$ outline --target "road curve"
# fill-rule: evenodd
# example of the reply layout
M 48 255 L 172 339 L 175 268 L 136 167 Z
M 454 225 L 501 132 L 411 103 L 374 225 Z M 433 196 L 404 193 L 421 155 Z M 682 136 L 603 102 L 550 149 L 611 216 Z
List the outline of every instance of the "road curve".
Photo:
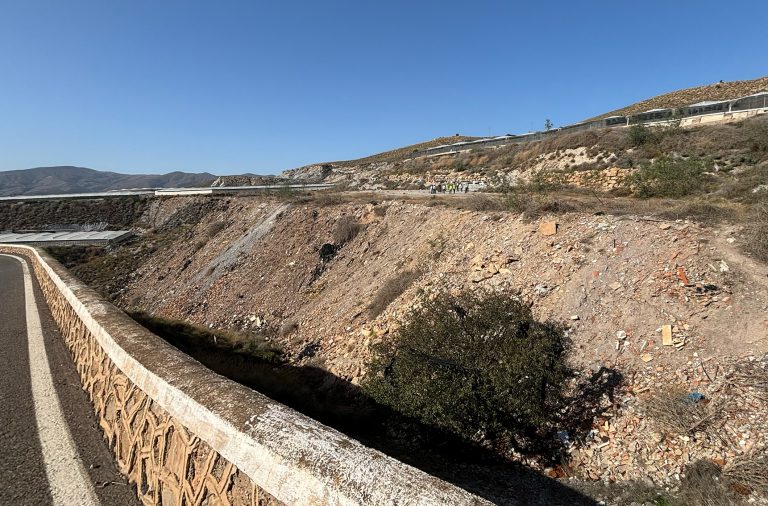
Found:
M 92 412 L 92 407 L 81 387 L 76 369 L 51 317 L 38 286 L 25 262 L 16 257 L 0 255 L 0 387 L 0 504 L 28 505 L 138 505 L 134 490 L 118 472 Z

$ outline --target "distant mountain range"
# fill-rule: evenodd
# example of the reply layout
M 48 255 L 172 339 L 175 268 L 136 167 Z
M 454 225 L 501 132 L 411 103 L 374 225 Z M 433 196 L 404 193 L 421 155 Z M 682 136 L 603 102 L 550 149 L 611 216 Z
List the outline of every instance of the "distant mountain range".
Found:
M 138 188 L 186 187 L 193 186 L 210 185 L 217 176 L 209 173 L 193 173 L 175 172 L 159 175 L 137 174 L 125 174 L 100 171 L 87 168 L 70 166 L 53 166 L 0 172 L 0 196 L 31 195 L 98 192 L 123 189 Z

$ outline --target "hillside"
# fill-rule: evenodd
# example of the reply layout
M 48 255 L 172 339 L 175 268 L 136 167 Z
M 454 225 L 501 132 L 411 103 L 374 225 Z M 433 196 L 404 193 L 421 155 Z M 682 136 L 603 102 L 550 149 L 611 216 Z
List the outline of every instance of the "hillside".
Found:
M 731 99 L 741 97 L 768 90 L 768 77 L 762 77 L 751 80 L 724 82 L 679 90 L 653 97 L 622 108 L 605 113 L 590 119 L 598 119 L 611 116 L 633 114 L 659 108 L 667 108 L 680 107 L 703 101 Z
M 487 196 L 459 196 L 403 201 L 379 195 L 335 198 L 241 197 L 214 200 L 182 197 L 153 200 L 135 227 L 146 230 L 137 241 L 73 267 L 73 271 L 124 309 L 190 323 L 217 333 L 236 331 L 254 343 L 259 335 L 282 354 L 292 372 L 324 370 L 327 385 L 364 385 L 375 350 L 397 345 L 399 327 L 408 320 L 410 310 L 437 294 L 497 290 L 522 298 L 540 321 L 565 322 L 572 344 L 572 363 L 585 386 L 573 402 L 586 406 L 584 417 L 557 429 L 570 438 L 560 450 L 564 467 L 549 468 L 534 455 L 509 457 L 558 478 L 567 473 L 575 479 L 563 481 L 570 487 L 613 482 L 615 487 L 642 482 L 659 489 L 676 485 L 689 464 L 701 460 L 733 463 L 766 445 L 768 404 L 755 400 L 759 392 L 728 387 L 734 367 L 746 367 L 767 353 L 765 313 L 768 296 L 767 267 L 740 252 L 750 233 L 738 225 L 710 227 L 688 221 L 633 215 L 611 215 L 606 208 L 587 212 L 554 206 L 561 213 L 536 218 L 511 211 L 491 210 Z M 716 406 L 729 405 L 715 420 L 721 431 L 662 436 L 667 430 L 647 410 L 649 395 L 670 390 L 703 393 Z M 549 504 L 558 503 L 497 479 L 507 468 L 493 466 L 494 479 L 476 485 L 498 504 Z M 389 430 L 388 420 L 373 420 L 342 402 L 334 406 L 323 405 L 325 423 L 343 423 L 368 429 L 355 437 L 375 438 Z M 239 358 L 213 358 L 193 349 L 191 354 L 221 374 L 252 378 L 237 367 Z M 327 399 L 327 386 L 318 392 L 300 390 L 301 399 Z M 662 342 L 661 327 L 670 328 L 672 343 Z M 453 474 L 466 475 L 473 467 L 465 463 Z M 649 504 L 629 499 L 608 504 Z M 541 226 L 557 220 L 554 233 Z M 280 398 L 290 402 L 290 394 L 278 389 Z
M 367 444 L 474 491 L 499 504 L 582 504 L 541 495 L 553 487 L 517 485 L 515 470 L 530 469 L 606 504 L 767 504 L 768 489 L 768 113 L 738 121 L 682 127 L 676 125 L 575 131 L 534 142 L 436 157 L 408 158 L 413 145 L 356 161 L 319 164 L 287 172 L 295 180 L 336 182 L 339 188 L 320 192 L 279 192 L 273 195 L 151 198 L 136 205 L 105 203 L 137 232 L 136 240 L 109 249 L 75 248 L 56 252 L 68 268 L 127 312 L 169 327 L 193 325 L 176 336 L 178 348 L 213 370 L 288 405 Z M 443 310 L 437 324 L 420 327 L 434 345 L 416 349 L 403 338 L 417 311 L 447 296 L 500 293 L 530 309 L 534 322 L 518 322 L 520 332 L 547 321 L 563 330 L 570 376 L 550 418 L 518 432 L 515 417 L 506 418 L 509 438 L 487 430 L 476 411 L 457 401 L 434 413 L 465 412 L 449 443 L 413 422 L 413 411 L 403 402 L 386 412 L 369 408 L 377 380 L 409 359 L 423 379 L 412 383 L 425 394 L 401 396 L 431 409 L 445 392 L 467 392 L 464 399 L 484 399 L 485 384 L 516 373 L 512 362 L 487 352 L 499 314 L 493 307 L 478 320 L 458 304 Z M 76 202 L 48 209 L 37 203 L 0 204 L 0 227 L 64 216 L 95 221 L 96 205 Z M 480 353 L 456 353 L 433 335 L 454 316 L 463 322 L 449 336 L 481 345 Z M 467 193 L 429 193 L 431 182 L 472 182 Z M 490 409 L 523 395 L 502 385 Z M 476 444 L 491 453 L 492 466 L 475 461 Z M 263 353 L 280 360 L 262 363 L 263 375 L 252 361 Z M 468 367 L 454 357 L 479 359 Z M 414 354 L 396 362 L 398 349 Z M 435 448 L 450 449 L 449 460 Z
M 381 163 L 406 160 L 411 153 L 439 145 L 479 139 L 480 137 L 461 136 L 457 135 L 448 137 L 439 137 L 432 140 L 402 147 L 354 160 L 340 161 L 309 165 L 284 171 L 279 176 L 283 178 L 295 179 L 307 182 L 318 182 L 323 181 L 339 169 L 354 169 L 363 165 L 373 165 Z
M 420 151 L 432 147 L 466 141 L 476 140 L 481 137 L 464 136 L 458 135 L 446 137 L 439 137 L 432 140 L 419 143 L 383 152 L 356 160 L 335 162 L 340 165 L 346 165 L 364 163 L 372 163 L 384 160 L 400 159 L 405 158 L 414 151 Z
M 127 174 L 99 171 L 87 168 L 70 166 L 53 166 L 0 172 L 0 196 L 96 192 L 132 188 L 173 187 L 181 187 L 208 184 L 217 176 L 207 173 L 195 173 L 173 172 L 161 175 L 141 174 Z

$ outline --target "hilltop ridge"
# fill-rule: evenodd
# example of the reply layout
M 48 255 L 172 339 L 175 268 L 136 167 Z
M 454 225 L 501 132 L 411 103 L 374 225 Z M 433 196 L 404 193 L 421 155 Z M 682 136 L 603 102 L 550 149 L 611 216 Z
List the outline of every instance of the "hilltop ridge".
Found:
M 678 90 L 655 96 L 615 110 L 596 116 L 585 121 L 604 118 L 612 116 L 634 114 L 657 108 L 669 108 L 680 107 L 703 101 L 711 101 L 732 99 L 746 96 L 768 90 L 768 76 L 755 79 L 723 82 Z
M 208 184 L 217 177 L 209 173 L 187 173 L 177 171 L 159 175 L 147 174 L 128 174 L 100 171 L 88 168 L 71 166 L 53 166 L 0 172 L 0 196 L 53 194 L 97 192 L 133 188 L 143 188 L 182 187 Z

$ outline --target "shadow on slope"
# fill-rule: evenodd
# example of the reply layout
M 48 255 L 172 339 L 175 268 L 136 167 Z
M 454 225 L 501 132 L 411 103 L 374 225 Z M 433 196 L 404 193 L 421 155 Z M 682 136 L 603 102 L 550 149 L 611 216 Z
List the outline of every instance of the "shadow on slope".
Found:
M 498 504 L 560 504 L 564 505 L 595 504 L 593 500 L 560 482 L 519 464 L 504 460 L 491 451 L 399 414 L 367 397 L 360 388 L 318 367 L 289 365 L 284 362 L 277 351 L 256 335 L 248 337 L 230 332 L 211 331 L 176 321 L 152 317 L 142 313 L 132 313 L 135 320 L 180 350 L 186 353 L 217 373 L 256 390 L 265 395 L 350 436 L 371 447 Z M 567 414 L 570 422 L 567 429 L 575 431 L 591 428 L 591 420 L 602 413 L 599 401 L 621 382 L 616 371 L 601 370 L 580 387 L 578 407 Z M 551 461 L 559 457 L 562 447 L 546 443 L 536 451 L 552 453 L 538 456 Z

